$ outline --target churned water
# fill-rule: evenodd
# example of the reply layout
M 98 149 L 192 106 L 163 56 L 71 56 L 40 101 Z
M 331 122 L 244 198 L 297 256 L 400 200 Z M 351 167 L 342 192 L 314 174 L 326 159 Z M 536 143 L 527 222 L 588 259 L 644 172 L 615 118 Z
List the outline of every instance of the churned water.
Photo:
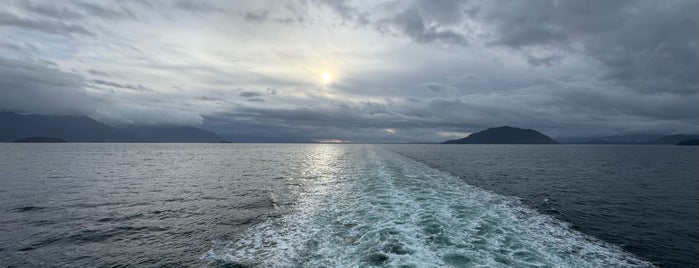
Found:
M 464 170 L 441 168 L 433 150 L 457 147 L 297 144 L 0 144 L 0 266 L 15 267 L 40 266 L 91 266 L 354 267 L 643 267 L 674 264 L 626 248 L 624 242 L 614 241 L 577 227 L 576 217 L 564 218 L 546 212 L 503 182 L 503 188 L 475 183 L 493 172 L 487 168 L 476 174 L 464 173 L 471 165 L 448 150 L 442 155 Z M 695 176 L 696 158 L 677 152 L 663 152 L 676 161 L 664 164 L 671 170 L 685 170 L 671 176 Z M 494 148 L 479 161 L 511 162 L 510 167 L 524 164 L 514 160 L 518 155 L 495 157 L 500 149 Z M 581 191 L 604 184 L 591 179 L 580 181 L 583 186 L 558 191 Z M 688 247 L 696 244 L 696 229 L 685 230 L 684 241 Z M 530 177 L 530 185 L 547 182 L 531 175 L 509 174 Z M 697 195 L 667 196 L 681 201 Z M 574 174 L 579 171 L 562 168 L 559 172 Z M 502 173 L 518 171 L 503 167 Z M 478 174 L 477 181 L 466 177 Z M 628 217 L 636 218 L 633 208 Z M 591 163 L 580 163 L 579 167 L 584 168 Z M 567 194 L 552 194 L 558 199 Z M 653 243 L 673 243 L 666 241 L 649 241 Z M 697 210 L 687 217 L 696 217 Z
M 618 245 L 663 267 L 699 267 L 699 148 L 682 146 L 602 145 L 560 145 L 550 146 L 528 145 L 456 145 L 452 146 L 400 145 L 390 145 L 390 149 L 455 175 L 469 184 L 507 196 L 516 196 L 527 206 L 570 223 L 570 227 Z

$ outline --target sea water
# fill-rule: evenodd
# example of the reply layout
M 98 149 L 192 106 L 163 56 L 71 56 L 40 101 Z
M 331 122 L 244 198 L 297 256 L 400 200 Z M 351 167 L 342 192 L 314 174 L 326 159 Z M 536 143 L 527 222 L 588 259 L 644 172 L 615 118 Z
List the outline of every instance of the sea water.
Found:
M 526 165 L 532 169 L 552 167 L 521 162 L 521 156 L 539 157 L 531 147 L 511 147 L 512 153 L 502 153 L 503 147 L 447 147 L 436 145 L 234 144 L 0 144 L 0 266 L 15 267 L 38 266 L 171 266 L 282 267 L 627 267 L 669 266 L 693 262 L 671 251 L 648 254 L 627 246 L 624 239 L 609 239 L 579 226 L 579 217 L 595 223 L 595 214 L 561 216 L 543 209 L 513 188 L 518 188 L 495 174 L 529 178 L 528 187 L 549 182 L 537 176 L 519 171 L 516 167 Z M 569 215 L 578 211 L 567 207 L 569 203 L 590 201 L 568 193 L 606 187 L 604 173 L 596 178 L 581 179 L 578 187 L 565 187 L 566 183 L 558 183 L 549 199 L 559 200 L 557 209 Z M 670 161 L 662 164 L 663 168 L 676 172 L 664 180 L 642 182 L 651 184 L 696 177 L 696 155 L 673 148 L 663 152 Z M 649 248 L 672 249 L 674 245 L 687 245 L 689 254 L 696 251 L 696 229 L 682 230 L 683 241 L 648 241 Z M 586 170 L 601 157 L 591 153 L 586 162 L 575 164 L 550 164 L 564 175 L 583 177 L 575 167 Z M 690 190 L 688 194 L 657 193 L 682 205 L 697 195 Z M 566 153 L 580 156 L 587 148 L 560 146 L 559 158 L 565 158 Z M 627 174 L 630 181 L 647 172 L 620 171 L 607 177 L 619 178 Z M 619 217 L 636 219 L 638 211 L 620 209 Z M 456 156 L 460 152 L 483 156 L 477 160 Z M 695 213 L 660 216 L 681 218 L 697 217 L 694 203 Z M 634 151 L 621 158 L 631 162 L 639 152 Z M 621 220 L 617 229 L 627 228 L 631 221 Z M 605 217 L 598 220 L 599 225 L 611 225 Z M 669 261 L 655 255 L 671 255 L 675 258 Z M 489 177 L 502 182 L 488 185 Z M 599 203 L 589 203 L 592 210 Z

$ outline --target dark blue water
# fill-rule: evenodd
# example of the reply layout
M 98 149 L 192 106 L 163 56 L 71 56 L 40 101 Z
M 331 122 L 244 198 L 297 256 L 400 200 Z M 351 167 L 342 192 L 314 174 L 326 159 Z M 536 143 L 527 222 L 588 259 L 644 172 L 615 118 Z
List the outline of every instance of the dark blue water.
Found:
M 317 145 L 305 144 L 0 144 L 0 267 L 140 267 L 145 266 L 192 267 L 348 267 L 385 266 L 430 267 L 435 266 L 476 267 L 646 267 L 652 264 L 670 267 L 696 266 L 697 242 L 697 180 L 699 157 L 695 148 L 664 146 L 646 147 L 566 146 Z

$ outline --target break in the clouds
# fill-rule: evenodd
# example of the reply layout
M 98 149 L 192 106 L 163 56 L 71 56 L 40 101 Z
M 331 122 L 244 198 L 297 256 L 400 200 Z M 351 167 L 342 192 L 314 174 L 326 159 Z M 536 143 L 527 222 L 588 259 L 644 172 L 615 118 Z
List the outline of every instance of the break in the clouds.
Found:
M 46 114 L 83 114 L 113 125 L 140 124 L 195 125 L 233 137 L 261 137 L 274 141 L 342 140 L 360 142 L 440 141 L 488 127 L 506 125 L 534 128 L 556 137 L 651 133 L 658 134 L 699 132 L 699 1 L 303 1 L 2 1 L 0 11 L 0 110 Z

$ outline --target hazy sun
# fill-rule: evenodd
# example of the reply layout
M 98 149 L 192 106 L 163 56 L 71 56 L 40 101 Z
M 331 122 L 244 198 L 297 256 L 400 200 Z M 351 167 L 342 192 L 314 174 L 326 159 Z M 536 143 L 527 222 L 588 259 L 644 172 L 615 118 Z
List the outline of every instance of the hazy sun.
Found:
M 321 76 L 323 83 L 325 84 L 329 83 L 331 79 L 331 75 L 328 73 L 323 73 Z

